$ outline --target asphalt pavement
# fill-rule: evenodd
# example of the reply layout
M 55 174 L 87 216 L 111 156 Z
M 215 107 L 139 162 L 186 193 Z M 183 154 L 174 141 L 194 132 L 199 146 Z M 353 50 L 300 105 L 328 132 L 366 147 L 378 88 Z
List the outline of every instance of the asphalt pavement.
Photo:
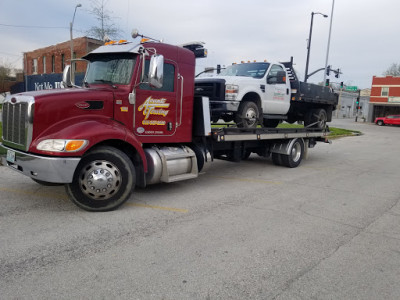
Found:
M 62 186 L 44 187 L 23 176 L 0 166 L 0 299 L 361 299 L 400 299 L 400 293 L 400 150 L 400 127 L 379 126 L 347 120 L 333 120 L 331 126 L 361 130 L 363 135 L 334 140 L 331 145 L 321 143 L 309 151 L 309 157 L 294 169 L 275 166 L 271 161 L 252 154 L 248 160 L 240 163 L 215 161 L 208 171 L 196 179 L 168 184 L 159 184 L 136 190 L 126 204 L 116 211 L 104 213 L 90 213 L 79 209 L 68 199 Z

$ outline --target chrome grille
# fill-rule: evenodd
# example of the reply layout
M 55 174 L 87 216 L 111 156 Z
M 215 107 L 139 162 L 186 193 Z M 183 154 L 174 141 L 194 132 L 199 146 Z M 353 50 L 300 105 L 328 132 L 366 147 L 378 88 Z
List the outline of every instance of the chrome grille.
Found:
M 12 98 L 8 98 L 3 104 L 2 118 L 3 130 L 3 142 L 5 145 L 9 145 L 22 150 L 28 150 L 29 145 L 31 141 L 32 135 L 32 122 L 33 104 L 34 100 L 30 96 L 27 100 L 26 97 L 21 97 L 24 99 L 19 99 L 16 102 L 16 96 Z

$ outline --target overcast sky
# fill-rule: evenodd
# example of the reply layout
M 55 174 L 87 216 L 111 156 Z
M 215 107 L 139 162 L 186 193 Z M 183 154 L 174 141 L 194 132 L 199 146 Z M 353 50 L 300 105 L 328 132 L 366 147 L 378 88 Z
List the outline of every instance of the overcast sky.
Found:
M 196 61 L 200 69 L 207 66 L 226 65 L 244 60 L 288 61 L 293 55 L 299 77 L 303 80 L 307 50 L 307 41 L 310 28 L 311 12 L 319 12 L 329 15 L 329 19 L 318 15 L 314 16 L 309 73 L 325 66 L 330 20 L 333 0 L 232 0 L 228 1 L 216 0 L 155 0 L 147 1 L 125 0 L 108 0 L 105 5 L 115 23 L 121 30 L 121 37 L 131 40 L 130 35 L 132 29 L 137 27 L 142 34 L 161 39 L 168 43 L 177 44 L 192 41 L 204 41 L 209 54 L 208 58 Z M 347 84 L 367 88 L 371 86 L 372 76 L 380 76 L 393 63 L 400 63 L 400 0 L 335 0 L 333 15 L 332 30 L 328 64 L 332 65 L 334 69 L 340 68 L 343 73 L 338 80 L 331 74 L 331 82 L 343 81 Z M 85 36 L 86 31 L 92 26 L 98 25 L 89 11 L 93 6 L 90 0 L 73 1 L 69 0 L 0 0 L 0 63 L 11 63 L 22 69 L 22 53 L 69 40 L 69 27 L 76 4 L 81 3 L 82 7 L 77 9 L 74 25 L 74 37 Z M 309 82 L 323 82 L 323 71 L 309 78 Z

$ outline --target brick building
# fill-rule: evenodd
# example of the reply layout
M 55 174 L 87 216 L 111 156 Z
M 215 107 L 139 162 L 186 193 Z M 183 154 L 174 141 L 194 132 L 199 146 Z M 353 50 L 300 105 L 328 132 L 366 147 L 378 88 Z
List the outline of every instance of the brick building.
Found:
M 24 71 L 25 75 L 52 74 L 62 73 L 66 64 L 70 64 L 71 55 L 70 46 L 70 40 L 65 42 L 28 52 L 24 52 Z M 73 39 L 74 53 L 74 58 L 80 58 L 89 52 L 97 48 L 103 44 L 103 41 L 98 40 L 86 37 L 82 37 Z M 76 62 L 76 72 L 78 73 L 85 72 L 86 68 L 86 64 L 83 62 Z
M 400 76 L 392 76 L 378 77 L 374 76 L 372 82 L 371 94 L 370 99 L 370 117 L 369 119 L 373 121 L 376 117 L 381 117 L 386 116 L 392 114 L 400 114 Z

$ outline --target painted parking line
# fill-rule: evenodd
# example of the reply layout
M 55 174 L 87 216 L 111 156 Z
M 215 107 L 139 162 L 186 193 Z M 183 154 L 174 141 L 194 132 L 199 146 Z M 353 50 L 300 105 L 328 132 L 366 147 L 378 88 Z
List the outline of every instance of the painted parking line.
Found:
M 247 182 L 260 183 L 274 184 L 276 185 L 283 184 L 283 182 L 279 181 L 275 181 L 259 179 L 249 178 L 228 177 L 222 176 L 207 176 L 212 178 L 221 179 L 235 181 Z
M 66 195 L 62 195 L 54 193 L 37 193 L 36 191 L 32 190 L 19 190 L 4 188 L 0 188 L 0 192 L 6 192 L 14 194 L 22 195 L 27 196 L 32 196 L 46 198 L 65 200 L 69 200 L 69 197 Z M 125 205 L 154 209 L 161 210 L 184 213 L 188 213 L 189 210 L 185 209 L 176 208 L 170 207 L 157 206 L 153 205 L 149 205 L 138 203 L 127 202 Z
M 15 194 L 32 196 L 39 197 L 57 199 L 67 200 L 70 199 L 66 196 L 68 195 L 62 195 L 54 193 L 38 193 L 37 191 L 33 190 L 19 190 L 4 188 L 0 188 L 0 192 L 2 192 L 2 191 L 11 193 Z
M 140 207 L 156 209 L 161 210 L 171 211 L 174 212 L 187 213 L 190 211 L 186 209 L 184 209 L 176 208 L 159 206 L 151 205 L 144 204 L 131 202 L 127 202 L 125 205 Z

